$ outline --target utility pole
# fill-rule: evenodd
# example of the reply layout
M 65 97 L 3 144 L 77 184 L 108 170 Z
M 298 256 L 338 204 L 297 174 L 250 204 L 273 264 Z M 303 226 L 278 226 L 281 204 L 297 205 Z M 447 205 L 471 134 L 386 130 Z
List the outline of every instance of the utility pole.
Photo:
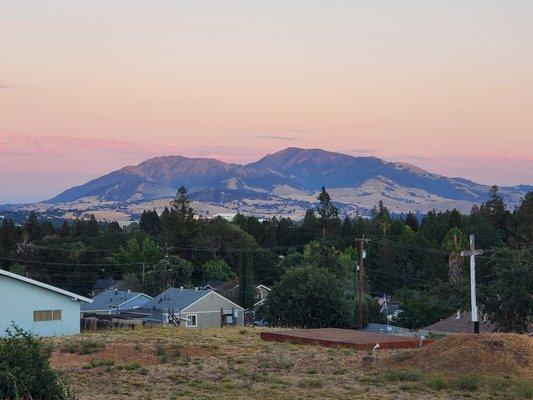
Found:
M 357 266 L 357 280 L 358 302 L 358 326 L 361 331 L 363 328 L 363 294 L 364 286 L 363 288 L 364 270 L 364 260 L 366 257 L 366 251 L 364 248 L 364 244 L 370 240 L 366 239 L 363 234 L 362 238 L 356 238 L 356 242 L 359 242 L 359 263 Z
M 470 272 L 471 294 L 471 318 L 474 325 L 474 333 L 479 335 L 479 325 L 477 308 L 476 299 L 476 287 L 475 264 L 475 256 L 483 254 L 483 250 L 479 249 L 475 249 L 475 237 L 472 233 L 470 236 L 470 249 L 461 252 L 461 256 L 470 257 Z
M 166 252 L 164 258 L 165 258 L 164 277 L 164 290 L 168 289 L 167 288 L 167 272 L 170 268 L 169 269 L 170 264 L 169 259 L 169 246 L 165 244 L 165 248 Z

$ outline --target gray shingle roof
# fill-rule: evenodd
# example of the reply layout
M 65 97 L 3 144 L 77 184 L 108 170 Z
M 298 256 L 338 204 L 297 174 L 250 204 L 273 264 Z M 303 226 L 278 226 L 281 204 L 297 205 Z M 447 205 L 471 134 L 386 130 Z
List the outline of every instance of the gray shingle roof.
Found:
M 473 323 L 471 321 L 471 315 L 470 311 L 464 311 L 457 314 L 457 313 L 445 319 L 439 321 L 433 324 L 420 329 L 421 330 L 433 332 L 452 333 L 474 333 Z M 478 312 L 478 316 L 480 331 L 480 333 L 490 333 L 495 331 L 495 325 L 488 321 L 484 322 L 482 314 Z
M 150 309 L 154 308 L 160 310 L 165 310 L 172 309 L 176 312 L 182 310 L 212 291 L 212 290 L 169 288 L 142 306 L 143 309 Z
M 93 304 L 82 304 L 81 311 L 101 310 L 114 309 L 125 302 L 141 294 L 141 293 L 129 291 L 122 291 L 110 289 L 104 291 L 93 297 Z

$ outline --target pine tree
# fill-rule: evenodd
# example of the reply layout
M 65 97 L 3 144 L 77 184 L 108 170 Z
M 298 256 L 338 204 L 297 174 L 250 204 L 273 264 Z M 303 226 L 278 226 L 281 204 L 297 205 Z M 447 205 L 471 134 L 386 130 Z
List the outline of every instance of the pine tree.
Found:
M 88 224 L 88 230 L 90 235 L 94 237 L 98 236 L 99 232 L 99 227 L 98 223 L 95 218 L 94 214 L 91 214 Z
M 41 236 L 41 227 L 39 221 L 35 212 L 31 211 L 29 214 L 24 226 L 24 228 L 28 235 L 29 240 L 31 241 L 39 239 Z
M 319 222 L 321 227 L 321 234 L 323 239 L 325 238 L 329 228 L 331 227 L 334 220 L 338 218 L 339 211 L 337 207 L 333 205 L 329 194 L 323 185 L 320 193 L 317 198 L 321 204 L 317 208 Z
M 417 232 L 419 229 L 419 223 L 417 218 L 414 213 L 410 212 L 409 212 L 406 217 L 405 221 L 405 225 L 409 226 L 414 232 Z

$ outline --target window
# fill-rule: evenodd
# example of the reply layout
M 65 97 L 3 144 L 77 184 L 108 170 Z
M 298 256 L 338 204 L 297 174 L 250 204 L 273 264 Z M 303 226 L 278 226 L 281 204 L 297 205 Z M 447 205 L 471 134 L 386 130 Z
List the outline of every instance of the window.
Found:
M 37 322 L 43 321 L 60 320 L 61 320 L 62 316 L 62 314 L 61 310 L 38 310 L 33 312 L 33 320 Z
M 196 327 L 197 325 L 197 316 L 196 314 L 192 314 L 187 316 L 187 327 Z

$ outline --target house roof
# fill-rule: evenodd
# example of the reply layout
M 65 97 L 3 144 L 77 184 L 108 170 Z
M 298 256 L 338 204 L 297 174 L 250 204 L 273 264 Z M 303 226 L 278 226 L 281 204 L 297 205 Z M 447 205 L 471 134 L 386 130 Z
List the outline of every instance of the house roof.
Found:
M 166 310 L 171 309 L 175 311 L 184 310 L 204 297 L 211 293 L 226 300 L 234 305 L 238 308 L 243 310 L 243 308 L 223 296 L 212 290 L 193 289 L 169 288 L 142 306 L 143 309 L 149 309 Z
M 462 311 L 457 313 L 456 313 L 449 317 L 438 322 L 420 329 L 421 330 L 425 330 L 437 333 L 474 333 L 473 324 L 471 320 L 471 311 Z M 480 333 L 489 333 L 495 331 L 495 325 L 488 321 L 484 322 L 481 314 L 478 315 L 479 323 Z
M 82 305 L 82 311 L 99 310 L 103 310 L 114 309 L 140 296 L 145 296 L 149 302 L 151 297 L 146 295 L 142 293 L 129 291 L 121 291 L 110 289 L 104 291 L 93 297 L 93 303 L 89 305 Z
M 24 282 L 28 284 L 32 285 L 66 296 L 72 298 L 73 300 L 80 301 L 88 303 L 92 303 L 92 300 L 74 293 L 70 292 L 48 284 L 25 277 L 11 272 L 0 269 L 0 275 Z
M 153 308 L 161 310 L 173 309 L 176 310 L 182 310 L 211 292 L 213 290 L 170 288 L 169 288 L 155 297 L 144 305 L 143 308 Z

